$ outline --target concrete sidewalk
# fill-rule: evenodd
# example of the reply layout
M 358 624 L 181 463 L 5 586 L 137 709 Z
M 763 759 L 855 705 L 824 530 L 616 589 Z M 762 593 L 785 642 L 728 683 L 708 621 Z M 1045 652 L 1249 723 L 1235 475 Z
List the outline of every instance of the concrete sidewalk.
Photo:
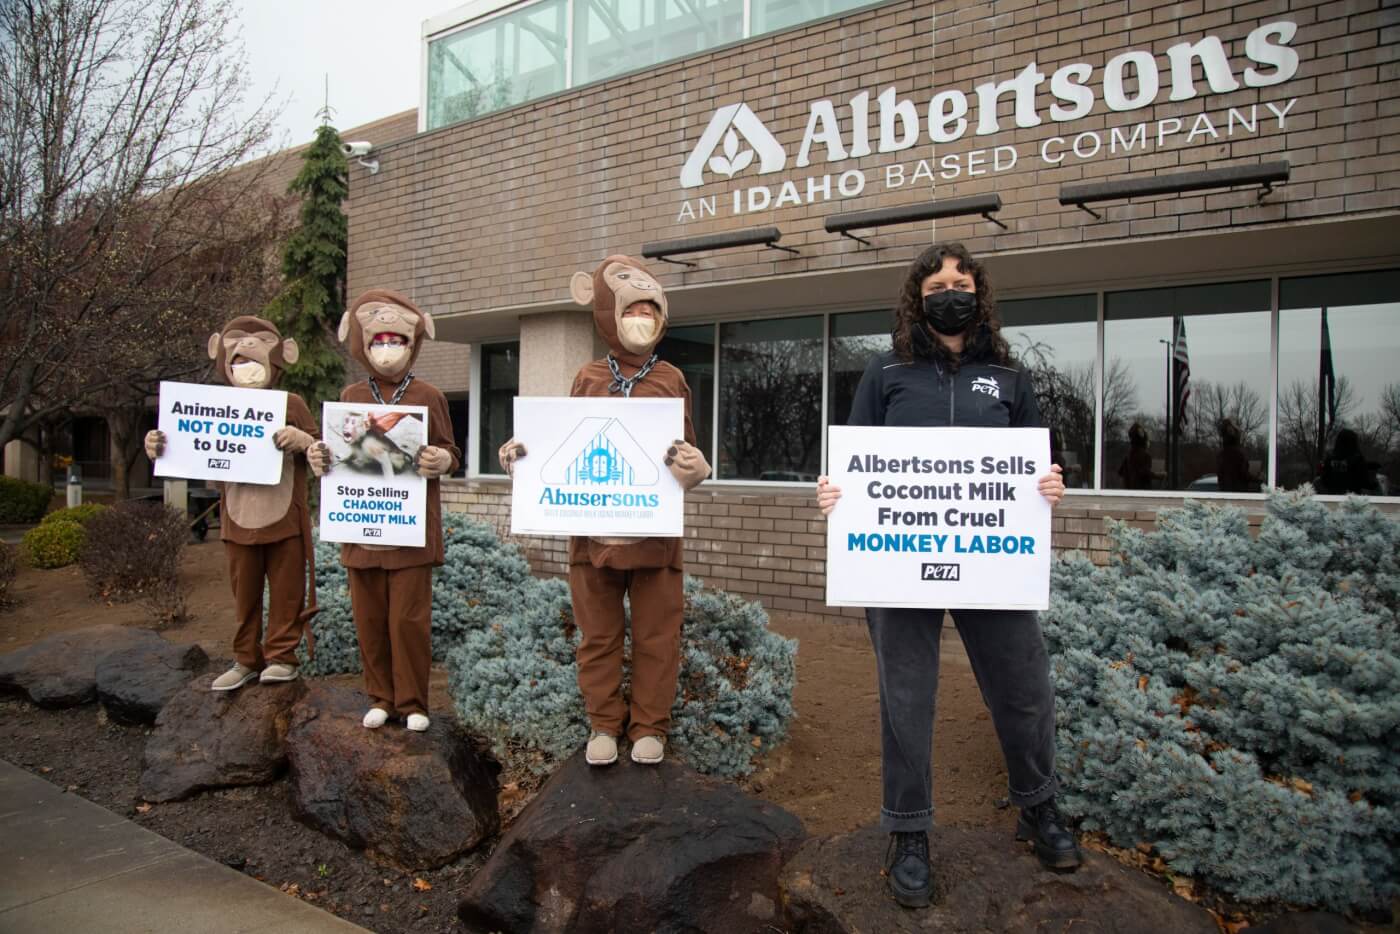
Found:
M 238 932 L 304 932 L 308 934 L 351 934 L 362 929 L 181 846 L 103 808 L 62 790 L 0 759 L 0 933 L 17 934 L 36 932 L 140 934 L 234 934 Z

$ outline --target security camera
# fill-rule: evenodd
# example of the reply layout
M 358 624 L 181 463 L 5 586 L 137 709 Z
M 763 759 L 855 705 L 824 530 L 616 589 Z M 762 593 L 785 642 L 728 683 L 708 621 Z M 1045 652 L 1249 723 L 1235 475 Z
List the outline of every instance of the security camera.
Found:
M 367 156 L 370 152 L 372 148 L 372 143 L 365 141 L 354 141 L 343 143 L 342 147 L 344 154 L 348 157 L 360 157 Z

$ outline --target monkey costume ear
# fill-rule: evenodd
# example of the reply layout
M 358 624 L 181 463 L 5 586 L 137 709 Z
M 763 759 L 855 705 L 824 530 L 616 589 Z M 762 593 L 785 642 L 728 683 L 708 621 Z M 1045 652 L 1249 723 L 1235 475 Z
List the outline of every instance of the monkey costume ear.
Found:
M 584 272 L 575 272 L 571 278 L 570 283 L 570 294 L 574 301 L 580 305 L 587 306 L 592 304 L 594 297 L 594 283 L 592 274 Z
M 343 343 L 347 341 L 350 332 L 351 318 L 351 312 L 348 311 L 343 314 L 338 326 L 338 340 Z
M 284 363 L 288 366 L 295 365 L 299 358 L 299 348 L 296 342 L 293 338 L 286 338 L 282 344 L 282 355 Z
M 207 348 L 208 355 L 211 360 L 218 359 L 221 349 L 221 332 L 215 332 L 209 337 Z
M 420 312 L 424 325 L 426 337 L 429 339 L 435 339 L 435 325 L 432 316 L 427 312 Z

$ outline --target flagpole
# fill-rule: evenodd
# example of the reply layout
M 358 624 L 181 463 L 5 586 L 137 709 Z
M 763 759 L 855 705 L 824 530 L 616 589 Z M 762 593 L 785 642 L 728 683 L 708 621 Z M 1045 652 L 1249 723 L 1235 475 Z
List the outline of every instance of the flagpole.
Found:
M 1172 340 L 1158 340 L 1166 346 L 1167 357 L 1166 376 L 1166 402 L 1165 443 L 1166 471 L 1165 488 L 1170 489 L 1176 487 L 1173 478 L 1174 472 L 1172 463 L 1173 457 L 1173 419 L 1174 369 L 1175 337 L 1176 317 L 1172 317 Z

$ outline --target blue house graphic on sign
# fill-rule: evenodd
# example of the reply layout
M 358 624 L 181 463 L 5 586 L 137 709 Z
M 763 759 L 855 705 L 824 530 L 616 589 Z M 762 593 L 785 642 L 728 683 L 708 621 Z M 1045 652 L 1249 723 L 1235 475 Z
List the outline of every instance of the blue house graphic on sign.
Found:
M 572 486 L 649 486 L 658 483 L 660 475 L 659 468 L 643 451 L 638 443 L 618 419 L 591 416 L 582 420 L 550 457 L 540 473 L 545 483 Z

